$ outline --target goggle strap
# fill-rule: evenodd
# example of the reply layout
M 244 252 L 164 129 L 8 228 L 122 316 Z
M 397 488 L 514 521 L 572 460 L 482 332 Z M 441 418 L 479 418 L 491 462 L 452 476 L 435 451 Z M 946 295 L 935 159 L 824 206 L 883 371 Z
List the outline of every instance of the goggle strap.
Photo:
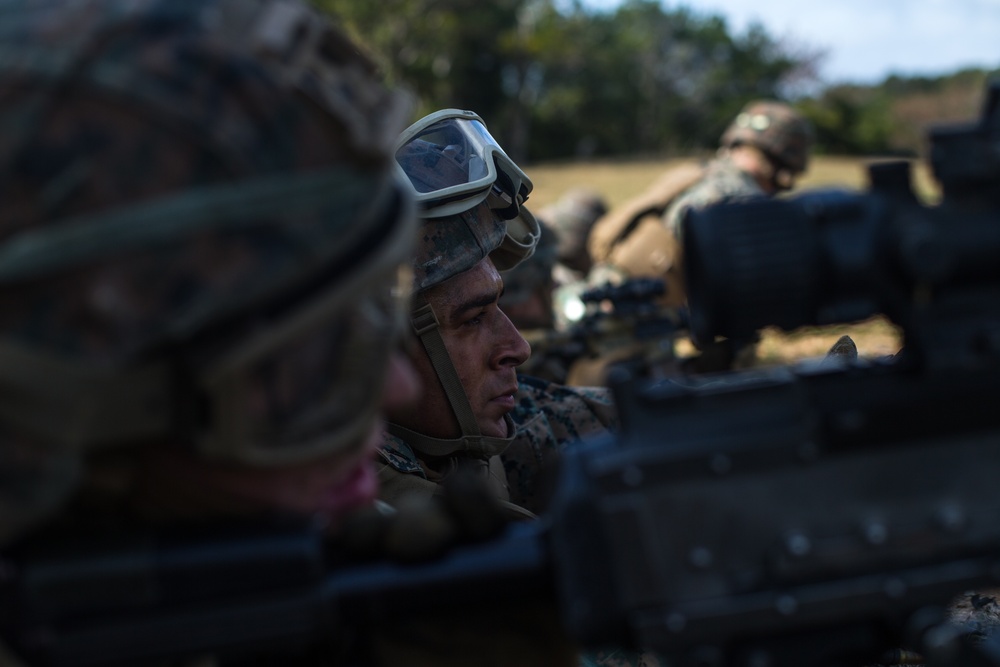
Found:
M 422 295 L 418 294 L 414 296 L 414 307 L 411 322 L 424 348 L 441 383 L 454 414 L 458 421 L 463 436 L 475 438 L 482 436 L 467 396 L 443 341 L 437 319 L 431 306 Z M 433 323 L 428 322 L 428 312 L 433 319 Z M 421 318 L 419 327 L 414 315 Z

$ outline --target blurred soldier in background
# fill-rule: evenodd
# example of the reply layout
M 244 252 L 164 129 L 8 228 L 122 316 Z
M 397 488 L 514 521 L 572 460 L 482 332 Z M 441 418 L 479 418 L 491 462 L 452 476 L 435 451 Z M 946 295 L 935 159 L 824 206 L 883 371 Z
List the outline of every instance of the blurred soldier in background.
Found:
M 687 208 L 701 208 L 717 202 L 744 198 L 775 195 L 793 188 L 796 180 L 807 168 L 813 139 L 811 125 L 787 104 L 771 101 L 757 101 L 747 104 L 722 135 L 718 155 L 705 166 L 685 164 L 667 173 L 644 193 L 634 200 L 611 212 L 595 225 L 588 243 L 593 262 L 601 267 L 589 281 L 609 279 L 613 282 L 635 277 L 665 277 L 668 283 L 665 303 L 681 306 L 685 302 L 681 268 L 680 246 L 677 240 L 680 219 Z
M 556 234 L 545 221 L 539 219 L 541 234 L 533 254 L 515 267 L 501 273 L 504 284 L 504 290 L 499 303 L 501 310 L 507 315 L 530 345 L 532 352 L 528 359 L 519 367 L 519 373 L 561 384 L 566 382 L 571 361 L 577 348 L 575 341 L 567 341 L 562 333 L 556 331 L 555 310 L 553 300 L 556 290 L 556 280 L 553 273 L 562 265 L 557 264 L 557 243 Z
M 704 177 L 674 200 L 664 214 L 665 223 L 676 237 L 679 233 L 679 221 L 685 208 L 702 208 L 719 201 L 761 196 L 772 196 L 792 189 L 796 181 L 807 169 L 813 141 L 813 130 L 807 120 L 788 105 L 771 101 L 758 101 L 747 104 L 721 137 L 719 155 L 707 167 Z
M 418 121 L 401 135 L 396 157 L 401 173 L 412 187 L 419 204 L 422 228 L 414 261 L 414 296 L 410 321 L 420 343 L 410 353 L 426 390 L 414 406 L 389 412 L 390 424 L 380 453 L 385 463 L 381 473 L 383 499 L 394 505 L 406 497 L 428 498 L 436 494 L 456 470 L 471 470 L 490 484 L 495 496 L 508 503 L 512 515 L 530 517 L 545 505 L 539 494 L 539 474 L 544 466 L 565 444 L 614 426 L 616 417 L 609 393 L 602 389 L 572 389 L 517 376 L 517 368 L 528 359 L 530 347 L 498 304 L 505 285 L 499 271 L 508 271 L 532 253 L 540 235 L 538 224 L 523 204 L 532 188 L 531 182 L 489 134 L 479 117 L 469 111 L 441 110 Z
M 557 240 L 556 256 L 557 262 L 553 270 L 556 286 L 566 284 L 584 279 L 590 270 L 592 263 L 587 247 L 587 240 L 594 225 L 607 211 L 607 204 L 601 194 L 589 188 L 580 187 L 569 190 L 554 203 L 539 211 L 537 217 L 542 224 L 551 227 L 555 232 Z
M 746 105 L 722 135 L 718 155 L 704 166 L 691 163 L 682 164 L 666 173 L 640 196 L 609 213 L 596 223 L 587 244 L 595 265 L 587 281 L 591 285 L 607 282 L 617 284 L 636 277 L 659 278 L 665 280 L 665 293 L 657 302 L 669 309 L 682 308 L 686 302 L 680 239 L 680 222 L 686 210 L 702 208 L 718 202 L 777 195 L 794 187 L 796 180 L 807 169 L 814 133 L 807 120 L 788 105 L 774 101 L 755 101 Z M 705 349 L 700 361 L 706 370 L 716 370 L 733 365 L 752 363 L 754 346 L 748 342 L 736 342 L 719 349 Z
M 566 332 L 568 321 L 563 315 L 565 309 L 556 304 L 566 285 L 571 290 L 585 278 L 592 264 L 585 243 L 595 221 L 606 212 L 605 202 L 598 193 L 588 188 L 576 188 L 567 192 L 553 204 L 544 208 L 537 217 L 541 228 L 541 236 L 533 255 L 514 268 L 503 273 L 505 290 L 500 302 L 500 306 L 531 345 L 532 355 L 520 369 L 520 373 L 563 384 L 568 381 L 571 364 L 583 350 L 585 342 Z M 569 296 L 576 298 L 575 290 Z
M 517 266 L 502 273 L 504 288 L 499 304 L 503 311 L 523 335 L 530 331 L 546 331 L 552 329 L 554 325 L 553 294 L 556 285 L 553 272 L 557 265 L 557 233 L 543 220 L 539 218 L 539 240 L 531 256 L 520 262 Z

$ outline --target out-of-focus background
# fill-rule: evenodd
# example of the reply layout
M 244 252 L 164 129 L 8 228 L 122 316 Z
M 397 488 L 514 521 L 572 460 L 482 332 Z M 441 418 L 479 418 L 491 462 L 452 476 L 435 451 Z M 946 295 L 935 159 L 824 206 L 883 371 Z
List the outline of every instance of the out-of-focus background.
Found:
M 699 0 L 682 3 L 653 0 L 383 0 L 315 0 L 373 52 L 389 79 L 412 88 L 420 98 L 419 115 L 446 106 L 477 111 L 515 160 L 529 165 L 554 160 L 644 155 L 662 157 L 712 149 L 726 124 L 747 100 L 758 97 L 778 97 L 792 102 L 816 124 L 821 155 L 919 155 L 927 122 L 975 117 L 985 81 L 1000 65 L 1000 4 L 993 0 Z
M 590 186 L 614 206 L 642 190 L 675 160 L 711 156 L 725 127 L 748 100 L 765 97 L 789 101 L 813 123 L 817 140 L 813 163 L 799 188 L 830 187 L 865 188 L 865 163 L 874 159 L 901 158 L 914 160 L 918 192 L 930 202 L 937 196 L 934 184 L 923 163 L 928 125 L 977 118 L 987 81 L 1000 73 L 1000 1 L 993 0 L 823 0 L 699 0 L 681 3 L 653 0 L 340 0 L 313 0 L 333 15 L 378 61 L 390 81 L 413 90 L 419 103 L 413 118 L 442 107 L 474 109 L 536 184 L 528 204 L 537 211 L 575 186 Z M 759 354 L 776 362 L 820 353 L 843 332 L 842 328 L 786 334 L 767 332 Z M 895 330 L 881 319 L 848 328 L 863 354 L 891 354 L 899 346 Z

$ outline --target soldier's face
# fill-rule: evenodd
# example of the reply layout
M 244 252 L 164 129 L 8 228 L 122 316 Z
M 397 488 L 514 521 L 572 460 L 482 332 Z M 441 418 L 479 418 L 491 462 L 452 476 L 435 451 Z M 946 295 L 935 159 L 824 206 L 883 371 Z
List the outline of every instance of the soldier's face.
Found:
M 517 389 L 516 368 L 528 358 L 531 348 L 497 304 L 503 289 L 502 280 L 492 261 L 487 258 L 468 271 L 453 277 L 424 293 L 439 320 L 441 335 L 483 435 L 503 438 L 508 435 L 504 416 L 514 408 Z M 422 345 L 417 342 L 412 358 L 424 389 L 423 393 L 410 409 L 388 412 L 390 420 L 430 437 L 451 438 L 460 436 L 460 429 L 437 375 Z

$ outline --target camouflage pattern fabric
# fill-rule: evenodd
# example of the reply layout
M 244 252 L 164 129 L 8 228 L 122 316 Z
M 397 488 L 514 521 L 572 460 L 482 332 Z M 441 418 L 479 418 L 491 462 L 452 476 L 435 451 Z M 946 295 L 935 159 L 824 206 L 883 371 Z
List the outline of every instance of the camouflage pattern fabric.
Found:
M 3 92 L 0 158 L 7 167 L 0 188 L 5 206 L 0 222 L 5 289 L 0 300 L 0 341 L 57 363 L 87 365 L 115 375 L 220 320 L 275 301 L 318 280 L 334 266 L 361 261 L 377 242 L 350 222 L 390 203 L 389 163 L 393 141 L 411 105 L 376 79 L 375 66 L 338 31 L 295 3 L 258 0 L 205 0 L 197 3 L 132 0 L 10 1 L 0 5 L 0 88 Z M 79 483 L 82 453 L 51 442 L 48 435 L 5 423 L 0 431 L 0 541 L 56 510 Z M 31 403 L 21 411 L 59 427 L 72 421 L 48 402 L 62 395 L 100 395 L 94 388 L 51 373 L 29 381 L 38 395 L 18 388 L 28 382 L 6 364 L 2 372 L 8 406 Z M 234 340 L 260 324 L 244 321 L 232 331 Z M 290 49 L 312 34 L 312 47 Z M 301 34 L 285 17 L 304 20 Z M 16 261 L 42 247 L 30 263 Z M 312 197 L 289 196 L 311 188 Z
M 284 82 L 247 53 L 235 52 L 223 34 L 204 33 L 182 41 L 163 26 L 182 22 L 183 12 L 153 20 L 141 12 L 157 2 L 81 2 L 60 7 L 57 12 L 74 12 L 73 19 L 55 21 L 44 11 L 17 27 L 23 42 L 8 34 L 3 52 L 5 89 L 29 91 L 20 103 L 8 102 L 8 108 L 24 114 L 26 136 L 15 134 L 9 124 L 0 148 L 4 161 L 15 165 L 3 182 L 5 209 L 0 237 L 107 208 L 145 202 L 171 192 L 249 178 L 249 174 L 273 174 L 273 180 L 254 182 L 242 196 L 269 185 L 280 189 L 285 174 L 317 169 L 343 161 L 370 167 L 373 178 L 383 171 L 392 136 L 388 119 L 360 123 L 354 116 L 333 119 L 292 96 L 290 88 L 321 98 L 342 109 L 364 106 L 374 119 L 382 108 L 399 110 L 395 95 L 362 75 L 365 61 L 346 57 L 338 84 L 330 90 L 311 68 L 288 72 Z M 201 230 L 176 229 L 172 237 L 131 251 L 120 235 L 107 253 L 122 258 L 59 273 L 43 285 L 30 285 L 3 296 L 0 327 L 8 336 L 99 360 L 123 356 L 172 330 L 171 322 L 183 320 L 188 328 L 204 314 L 239 308 L 256 296 L 277 293 L 283 284 L 340 261 L 364 230 L 352 229 L 344 205 L 353 213 L 365 207 L 358 194 L 306 210 L 292 202 L 281 202 L 286 212 L 265 224 L 247 225 L 251 212 L 245 210 L 237 224 Z M 72 57 L 73 47 L 90 49 L 88 66 L 74 71 L 75 85 L 42 109 L 30 92 L 53 84 L 45 79 L 62 73 L 38 71 L 42 65 L 58 62 L 56 44 Z M 240 27 L 252 32 L 261 2 L 207 2 L 244 17 Z M 118 23 L 99 50 L 80 41 Z M 352 187 L 372 187 L 360 175 Z M 73 154 L 87 155 L 86 161 L 68 161 Z M 150 131 L 154 121 L 171 131 Z M 134 25 L 119 15 L 136 14 Z
M 519 376 L 519 391 L 516 397 L 516 408 L 510 413 L 515 425 L 515 439 L 501 457 L 506 471 L 511 501 L 536 513 L 545 511 L 545 472 L 561 450 L 569 444 L 590 438 L 608 434 L 618 428 L 618 414 L 609 389 L 602 387 L 572 387 L 551 383 L 528 376 Z
M 379 499 L 394 507 L 411 498 L 430 498 L 440 491 L 439 486 L 456 472 L 471 473 L 484 482 L 496 499 L 505 502 L 509 501 L 509 489 L 501 459 L 497 456 L 486 458 L 453 456 L 441 461 L 435 461 L 433 466 L 422 460 L 411 446 L 395 435 L 385 432 L 378 453 L 381 465 L 378 471 L 379 483 Z M 517 518 L 524 518 L 518 511 Z
M 1000 631 L 1000 588 L 980 591 L 968 591 L 964 592 L 954 600 L 948 610 L 950 620 L 966 627 L 972 632 L 974 637 L 979 638 L 995 635 Z
M 511 414 L 515 428 L 514 441 L 500 457 L 505 475 L 504 485 L 510 502 L 535 513 L 544 509 L 544 499 L 541 487 L 544 482 L 544 472 L 561 450 L 570 443 L 605 434 L 618 427 L 617 413 L 609 390 L 601 387 L 567 387 L 520 375 L 516 406 Z M 384 433 L 379 455 L 383 466 L 379 473 L 383 497 L 389 503 L 407 493 L 433 495 L 436 485 L 443 481 L 441 474 L 428 469 L 409 445 L 393 435 Z M 496 470 L 489 473 L 497 477 Z
M 473 267 L 500 245 L 506 233 L 507 223 L 484 202 L 469 210 L 453 216 L 421 220 L 421 233 L 418 238 L 414 264 L 414 289 L 418 292 L 440 283 Z
M 663 221 L 666 226 L 676 237 L 680 238 L 680 222 L 683 213 L 687 208 L 700 209 L 715 203 L 767 195 L 751 175 L 738 168 L 728 156 L 721 156 L 711 161 L 707 166 L 705 174 L 702 178 L 673 201 L 663 215 Z

